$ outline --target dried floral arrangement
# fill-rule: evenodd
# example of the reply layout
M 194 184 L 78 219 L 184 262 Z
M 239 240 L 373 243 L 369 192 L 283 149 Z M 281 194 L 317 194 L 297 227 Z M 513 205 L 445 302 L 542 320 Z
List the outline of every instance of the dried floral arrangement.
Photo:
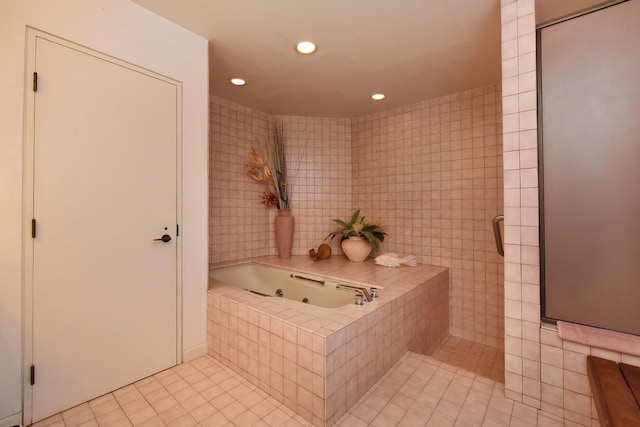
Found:
M 272 117 L 270 121 L 270 144 L 267 144 L 259 151 L 252 147 L 249 160 L 247 164 L 249 176 L 255 181 L 266 185 L 267 189 L 260 194 L 260 203 L 268 207 L 275 207 L 279 209 L 291 209 L 291 203 L 290 198 L 300 165 L 300 158 L 296 163 L 295 168 L 292 175 L 288 170 L 286 153 L 287 145 L 284 127 L 281 120 Z M 300 157 L 304 154 L 304 149 L 300 153 Z

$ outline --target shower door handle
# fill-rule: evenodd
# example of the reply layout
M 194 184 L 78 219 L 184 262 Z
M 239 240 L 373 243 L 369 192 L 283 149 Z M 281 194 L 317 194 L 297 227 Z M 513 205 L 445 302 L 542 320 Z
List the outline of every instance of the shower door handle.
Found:
M 499 223 L 504 220 L 504 215 L 499 214 L 494 217 L 492 221 L 493 226 L 494 236 L 498 253 L 502 256 L 504 256 L 504 252 L 503 243 Z

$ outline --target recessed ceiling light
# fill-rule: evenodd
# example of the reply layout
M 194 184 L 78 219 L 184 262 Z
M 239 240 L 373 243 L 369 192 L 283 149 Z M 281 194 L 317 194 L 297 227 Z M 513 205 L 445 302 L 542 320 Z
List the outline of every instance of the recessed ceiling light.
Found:
M 236 86 L 242 86 L 246 85 L 246 81 L 244 79 L 240 78 L 233 78 L 229 79 L 229 81 L 230 83 Z
M 383 100 L 385 97 L 385 95 L 380 93 L 375 94 L 371 95 L 371 99 L 376 100 L 376 101 Z
M 296 46 L 296 51 L 301 54 L 306 55 L 312 54 L 317 50 L 317 46 L 312 42 L 308 41 L 301 41 L 303 42 L 299 42 Z

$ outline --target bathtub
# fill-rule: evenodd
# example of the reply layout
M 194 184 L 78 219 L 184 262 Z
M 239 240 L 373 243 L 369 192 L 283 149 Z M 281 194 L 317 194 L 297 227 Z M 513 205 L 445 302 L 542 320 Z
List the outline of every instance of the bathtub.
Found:
M 333 280 L 329 278 L 316 275 L 260 265 L 247 263 L 216 268 L 211 270 L 210 277 L 215 280 L 244 290 L 263 297 L 271 298 L 272 301 L 305 313 L 320 315 L 328 314 L 333 310 L 355 302 L 355 292 L 351 290 L 339 289 L 339 285 L 362 286 L 352 283 Z M 369 293 L 371 288 L 366 288 Z
M 208 354 L 220 361 L 266 393 L 318 427 L 333 426 L 408 350 L 430 355 L 449 335 L 449 277 L 447 268 L 424 265 L 408 268 L 388 268 L 375 265 L 373 260 L 355 263 L 340 256 L 315 262 L 307 256 L 293 256 L 287 260 L 267 255 L 238 264 L 217 266 L 210 270 L 207 298 L 207 332 Z M 336 289 L 341 284 L 380 290 L 378 298 L 363 305 L 354 304 L 355 292 Z M 278 289 L 282 290 L 283 298 L 273 296 Z M 266 286 L 264 278 L 274 283 Z M 309 304 L 301 302 L 308 297 Z

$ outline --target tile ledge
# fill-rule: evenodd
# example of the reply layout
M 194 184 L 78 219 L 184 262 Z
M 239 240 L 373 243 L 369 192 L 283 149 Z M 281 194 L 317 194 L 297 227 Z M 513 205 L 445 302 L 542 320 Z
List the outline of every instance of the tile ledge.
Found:
M 557 327 L 558 335 L 561 339 L 595 347 L 631 355 L 640 356 L 640 336 L 613 331 L 587 326 L 560 321 L 558 321 Z

